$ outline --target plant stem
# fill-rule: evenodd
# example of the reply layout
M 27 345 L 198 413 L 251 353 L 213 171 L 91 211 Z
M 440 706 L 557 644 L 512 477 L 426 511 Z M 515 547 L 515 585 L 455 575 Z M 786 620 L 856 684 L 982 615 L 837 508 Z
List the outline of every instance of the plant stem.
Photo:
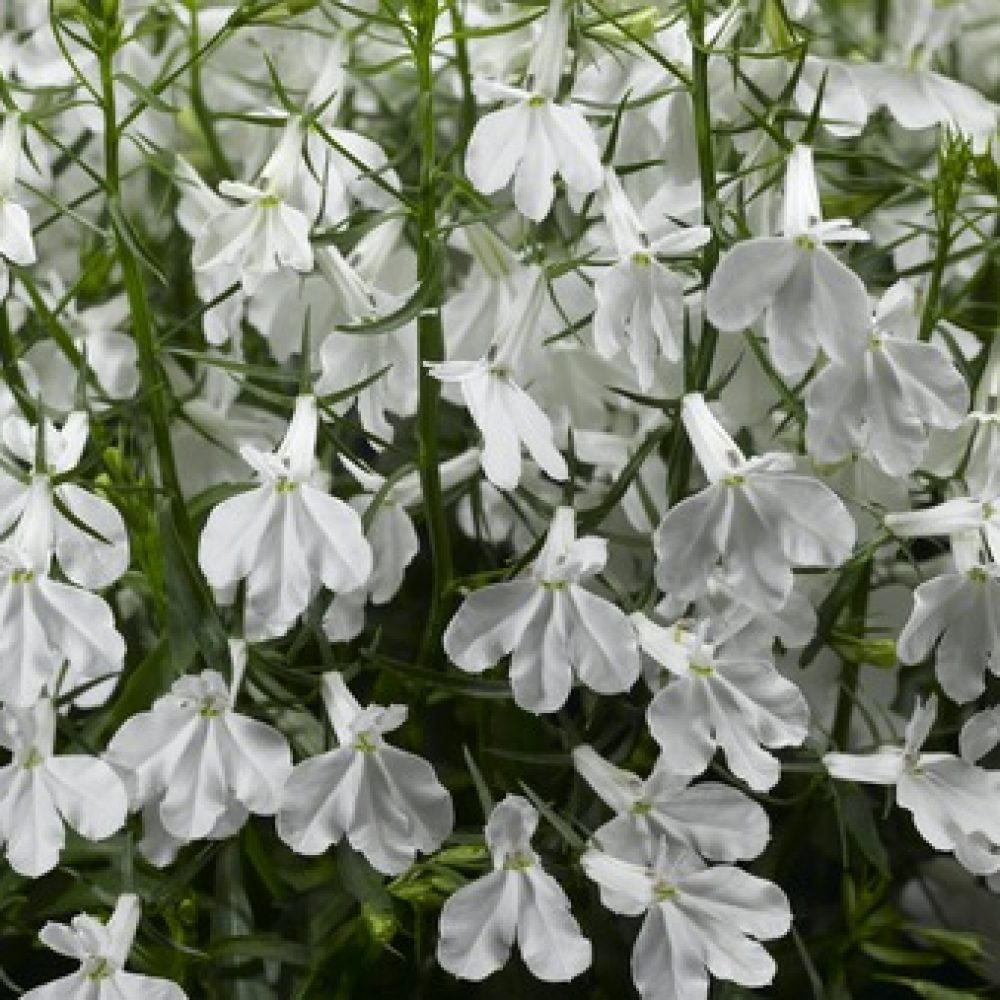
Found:
M 719 225 L 719 206 L 709 99 L 708 54 L 705 47 L 705 0 L 688 0 L 691 39 L 693 48 L 691 89 L 702 202 L 702 222 L 711 229 L 712 236 L 702 253 L 701 275 L 703 289 L 707 289 L 719 259 L 718 229 Z M 703 316 L 701 333 L 693 358 L 685 363 L 685 386 L 688 391 L 703 391 L 708 386 L 719 333 Z M 672 506 L 683 497 L 689 481 L 692 458 L 691 447 L 681 423 L 677 419 L 670 455 L 669 501 Z
M 429 612 L 420 648 L 420 662 L 433 661 L 439 654 L 439 639 L 443 624 L 444 608 L 452 577 L 451 545 L 444 508 L 439 466 L 438 430 L 441 384 L 428 372 L 428 365 L 445 358 L 444 338 L 439 307 L 435 305 L 423 310 L 417 320 L 418 342 L 418 409 L 416 421 L 416 443 L 425 517 L 430 543 L 432 567 L 432 589 Z M 411 7 L 416 29 L 414 52 L 419 84 L 420 162 L 417 259 L 418 281 L 425 282 L 435 269 L 437 252 L 436 213 L 437 185 L 432 53 L 437 10 L 434 0 L 415 0 Z
M 110 218 L 132 323 L 132 330 L 137 349 L 139 370 L 146 399 L 161 483 L 169 498 L 179 533 L 190 551 L 194 552 L 194 532 L 181 490 L 169 429 L 169 413 L 165 379 L 159 365 L 152 318 L 140 265 L 123 230 L 125 222 L 120 210 L 121 198 L 120 175 L 120 131 L 117 120 L 114 86 L 113 61 L 120 39 L 120 24 L 116 10 L 106 16 L 99 60 L 104 120 L 104 145 L 107 194 Z
M 840 688 L 832 728 L 832 739 L 835 746 L 842 750 L 848 749 L 852 711 L 857 692 L 858 678 L 860 666 L 842 657 Z M 850 597 L 849 606 L 848 630 L 860 639 L 864 637 L 873 562 L 870 559 L 863 564 Z

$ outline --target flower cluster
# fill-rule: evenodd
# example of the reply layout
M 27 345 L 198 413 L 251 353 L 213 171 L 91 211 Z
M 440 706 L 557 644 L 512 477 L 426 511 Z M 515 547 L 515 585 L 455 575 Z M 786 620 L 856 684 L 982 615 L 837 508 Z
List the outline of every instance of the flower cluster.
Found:
M 41 928 L 40 941 L 81 968 L 44 986 L 30 964 L 11 967 L 29 999 L 214 996 L 220 977 L 252 1000 L 391 987 L 362 970 L 403 949 L 429 995 L 433 978 L 593 984 L 595 997 L 624 989 L 615 955 L 629 941 L 631 980 L 643 1000 L 705 1000 L 713 979 L 790 995 L 851 996 L 851 980 L 886 982 L 934 997 L 956 965 L 972 990 L 989 976 L 934 919 L 903 912 L 908 879 L 926 879 L 934 856 L 985 902 L 1000 890 L 1000 317 L 995 288 L 1000 230 L 1000 14 L 993 0 L 663 0 L 643 6 L 612 0 L 448 0 L 177 2 L 13 0 L 0 16 L 0 748 L 0 845 L 13 880 L 0 879 L 0 910 L 26 942 L 50 916 L 114 908 L 107 924 L 85 913 Z M 803 857 L 816 867 L 812 886 L 791 875 Z

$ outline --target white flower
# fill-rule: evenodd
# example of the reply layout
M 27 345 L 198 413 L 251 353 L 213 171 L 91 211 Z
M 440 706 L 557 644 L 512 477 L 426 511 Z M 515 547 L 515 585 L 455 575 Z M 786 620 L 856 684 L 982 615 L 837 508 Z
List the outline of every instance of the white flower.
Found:
M 915 825 L 923 838 L 936 850 L 954 852 L 960 863 L 974 873 L 982 875 L 1000 872 L 1000 800 L 996 776 L 963 759 L 947 753 L 925 753 L 920 750 L 930 733 L 937 711 L 936 696 L 932 695 L 924 705 L 918 700 L 906 729 L 903 746 L 883 746 L 871 754 L 829 753 L 822 759 L 831 776 L 839 780 L 894 786 L 898 804 L 912 814 Z
M 811 454 L 824 463 L 837 462 L 857 451 L 870 457 L 885 472 L 896 477 L 911 472 L 920 464 L 927 450 L 929 430 L 933 428 L 955 429 L 962 423 L 969 405 L 969 389 L 943 346 L 917 341 L 914 290 L 905 282 L 898 282 L 883 297 L 875 313 L 874 327 L 866 349 L 845 362 L 833 362 L 823 369 L 810 385 L 806 398 L 808 417 L 805 440 Z
M 123 294 L 114 296 L 97 305 L 83 307 L 70 295 L 58 273 L 48 275 L 47 287 L 38 290 L 45 304 L 54 312 L 96 380 L 101 392 L 91 394 L 101 406 L 104 394 L 112 400 L 130 399 L 138 391 L 140 381 L 134 337 L 120 330 L 130 319 L 127 297 Z M 39 340 L 25 354 L 25 360 L 37 375 L 46 405 L 55 410 L 69 412 L 74 408 L 76 388 L 79 380 L 78 370 L 54 340 Z M 32 307 L 28 295 L 20 295 Z
M 14 545 L 0 545 L 0 619 L 4 624 L 0 632 L 0 701 L 12 706 L 26 707 L 34 703 L 46 687 L 54 695 L 122 671 L 126 643 L 116 629 L 111 609 L 100 597 L 50 578 L 48 551 L 31 553 Z M 114 677 L 81 693 L 73 702 L 82 708 L 103 704 L 112 691 Z M 61 692 L 56 692 L 56 683 L 64 666 L 66 670 Z
M 324 632 L 332 641 L 343 642 L 355 638 L 363 630 L 365 605 L 369 600 L 376 605 L 386 605 L 399 590 L 408 566 L 420 551 L 419 539 L 407 508 L 417 506 L 422 498 L 419 475 L 415 470 L 390 483 L 383 476 L 362 468 L 342 455 L 340 461 L 362 487 L 363 492 L 351 498 L 351 506 L 363 517 L 378 496 L 379 502 L 367 530 L 367 537 L 374 554 L 372 574 L 361 588 L 334 596 L 323 619 Z M 471 449 L 440 465 L 441 486 L 446 489 L 471 476 L 478 467 L 478 451 Z
M 234 810 L 241 826 L 248 814 L 273 815 L 279 807 L 281 791 L 292 769 L 291 753 L 283 735 L 267 724 L 235 712 L 235 698 L 242 676 L 244 649 L 237 644 L 233 647 L 234 677 L 230 688 L 214 669 L 177 679 L 168 694 L 158 698 L 150 711 L 139 713 L 125 722 L 111 741 L 104 757 L 123 775 L 133 810 L 152 805 L 166 833 L 181 843 L 220 836 L 220 824 L 231 833 Z
M 667 234 L 651 241 L 627 197 L 615 172 L 610 168 L 605 171 L 605 198 L 604 211 L 613 239 L 616 262 L 601 271 L 595 282 L 594 344 L 599 354 L 610 359 L 624 346 L 635 371 L 640 389 L 646 393 L 653 384 L 655 362 L 660 354 L 670 363 L 679 362 L 683 349 L 684 315 L 684 280 L 659 262 L 656 255 L 688 253 L 704 245 L 712 235 L 707 227 L 699 226 Z
M 798 687 L 781 675 L 765 653 L 752 650 L 742 653 L 730 648 L 717 649 L 698 635 L 676 626 L 662 627 L 637 612 L 631 616 L 643 651 L 661 665 L 669 677 L 647 708 L 649 730 L 669 758 L 671 766 L 681 773 L 698 774 L 706 768 L 717 748 L 722 748 L 731 771 L 758 792 L 774 787 L 781 775 L 780 761 L 763 749 L 801 745 L 808 731 L 809 707 Z
M 210 216 L 193 244 L 193 265 L 196 271 L 209 272 L 222 268 L 227 274 L 231 268 L 238 270 L 244 294 L 254 295 L 265 277 L 285 267 L 301 272 L 310 272 L 315 264 L 309 237 L 309 221 L 301 211 L 287 203 L 299 165 L 303 137 L 301 123 L 294 118 L 284 130 L 278 145 L 262 172 L 263 187 L 228 181 L 220 182 L 219 193 L 245 204 Z
M 364 536 L 359 515 L 349 505 L 311 485 L 318 466 L 315 456 L 318 417 L 316 397 L 304 394 L 296 400 L 295 410 L 285 438 L 271 455 L 245 445 L 240 455 L 257 473 L 261 484 L 214 507 L 200 538 L 199 563 L 210 585 L 230 600 L 238 581 L 247 580 L 244 626 L 247 639 L 256 641 L 285 634 L 323 585 L 334 593 L 354 591 L 363 585 L 372 571 L 372 551 Z
M 186 1000 L 186 995 L 180 987 L 168 980 L 127 972 L 124 967 L 131 949 L 140 918 L 140 900 L 135 894 L 124 894 L 118 898 L 112 917 L 105 923 L 87 914 L 78 914 L 68 925 L 51 922 L 46 923 L 39 936 L 42 942 L 53 951 L 80 962 L 80 968 L 72 974 L 46 985 L 32 989 L 22 995 L 22 1000 Z
M 21 152 L 21 127 L 19 115 L 15 112 L 9 112 L 4 116 L 0 140 L 0 301 L 8 295 L 10 284 L 8 262 L 22 267 L 35 263 L 36 255 L 32 234 L 30 218 L 25 208 L 11 200 L 14 191 Z
M 959 703 L 971 701 L 984 692 L 986 672 L 1000 673 L 1000 568 L 995 561 L 1000 549 L 1000 500 L 979 500 L 972 498 L 954 498 L 932 508 L 886 515 L 884 524 L 901 538 L 951 535 L 955 571 L 943 573 L 915 588 L 913 610 L 897 641 L 897 654 L 903 663 L 918 663 L 930 654 L 939 637 L 934 671 L 946 696 Z M 984 558 L 984 540 L 993 559 Z
M 55 868 L 65 841 L 64 825 L 69 825 L 89 841 L 104 840 L 125 825 L 127 802 L 125 790 L 117 774 L 104 761 L 83 755 L 55 755 L 56 713 L 52 701 L 45 696 L 30 708 L 18 709 L 8 705 L 0 713 L 0 745 L 13 753 L 12 763 L 0 769 L 0 843 L 5 842 L 8 862 L 17 873 L 34 878 Z
M 323 699 L 340 747 L 298 764 L 285 786 L 277 819 L 277 834 L 298 854 L 317 855 L 345 836 L 353 848 L 363 854 L 374 868 L 386 874 L 400 874 L 412 864 L 417 852 L 431 853 L 437 849 L 453 829 L 454 815 L 450 797 L 425 759 L 386 744 L 384 735 L 404 724 L 408 710 L 402 705 L 360 707 L 339 672 L 330 672 L 323 677 Z
M 739 592 L 744 603 L 762 611 L 776 611 L 785 604 L 793 588 L 792 566 L 837 566 L 849 556 L 857 534 L 853 520 L 837 496 L 821 481 L 794 472 L 794 456 L 773 452 L 748 460 L 710 411 L 701 394 L 687 394 L 682 401 L 682 421 L 710 485 L 668 511 L 654 535 L 657 583 L 669 596 L 689 602 L 705 594 L 712 571 L 719 563 L 726 585 Z
M 771 835 L 767 813 L 754 801 L 735 788 L 712 781 L 691 785 L 691 774 L 678 774 L 669 762 L 669 754 L 661 754 L 648 779 L 643 779 L 606 761 L 591 746 L 581 745 L 572 752 L 574 766 L 607 806 L 615 811 L 616 817 L 594 832 L 594 841 L 614 854 L 614 845 L 625 843 L 639 844 L 660 838 L 694 849 L 705 858 L 726 862 L 757 857 L 764 849 Z
M 602 694 L 626 692 L 637 679 L 640 667 L 636 638 L 626 616 L 614 604 L 586 590 L 581 584 L 601 571 L 607 561 L 607 541 L 595 537 L 575 538 L 574 510 L 562 506 L 556 510 L 545 544 L 528 575 L 512 581 L 483 587 L 468 596 L 446 629 L 442 643 L 449 658 L 463 670 L 477 673 L 491 668 L 504 656 L 513 653 L 510 673 L 515 703 L 534 713 L 558 711 L 568 698 L 574 679 Z
M 483 439 L 481 462 L 484 474 L 499 489 L 515 489 L 522 475 L 521 443 L 545 474 L 561 482 L 568 477 L 568 466 L 554 443 L 552 423 L 536 402 L 515 380 L 527 337 L 536 318 L 545 292 L 544 274 L 537 268 L 535 273 L 525 278 L 526 294 L 518 296 L 511 311 L 502 323 L 486 356 L 475 360 L 454 360 L 428 365 L 430 374 L 444 383 L 458 383 L 465 404 Z
M 911 0 L 906 5 L 892 5 L 889 32 L 891 41 L 885 57 L 877 62 L 865 63 L 853 61 L 844 64 L 855 78 L 872 108 L 883 106 L 903 129 L 918 130 L 940 125 L 952 131 L 971 137 L 977 152 L 984 152 L 997 130 L 997 107 L 968 85 L 930 69 L 935 51 L 952 43 L 959 44 L 960 19 L 967 14 L 968 4 L 939 4 L 931 0 Z
M 461 979 L 481 981 L 505 965 L 515 942 L 527 967 L 536 978 L 552 982 L 569 982 L 591 965 L 592 950 L 571 913 L 569 901 L 558 882 L 543 870 L 530 842 L 538 823 L 538 812 L 521 796 L 508 795 L 491 813 L 484 832 L 495 870 L 456 891 L 445 904 L 440 918 L 437 958 L 442 968 Z
M 62 571 L 74 584 L 94 590 L 109 586 L 125 572 L 129 559 L 128 537 L 122 517 L 109 502 L 69 482 L 52 483 L 54 477 L 62 477 L 77 467 L 88 437 L 88 416 L 78 411 L 70 414 L 60 429 L 45 419 L 41 435 L 42 453 L 39 457 L 39 431 L 18 415 L 7 418 L 2 427 L 3 443 L 9 452 L 30 468 L 24 480 L 16 479 L 0 467 L 0 536 L 16 525 L 15 544 L 22 552 L 53 552 Z M 35 461 L 40 457 L 44 460 L 40 468 Z M 72 519 L 64 514 L 60 507 L 68 511 Z
M 662 842 L 652 858 L 616 857 L 591 846 L 580 860 L 588 876 L 601 886 L 604 904 L 625 915 L 646 914 L 632 953 L 632 975 L 643 1000 L 704 1000 L 708 997 L 709 975 L 755 988 L 772 982 L 775 964 L 759 941 L 784 936 L 792 925 L 788 900 L 778 886 L 729 866 L 707 867 L 692 851 L 673 852 Z
M 576 108 L 558 103 L 550 95 L 532 92 L 497 82 L 479 79 L 474 82 L 475 95 L 482 101 L 503 100 L 509 102 L 508 106 L 484 115 L 477 123 L 470 138 L 465 159 L 466 173 L 473 186 L 485 194 L 496 193 L 514 178 L 514 203 L 520 213 L 533 221 L 541 221 L 547 216 L 555 196 L 554 177 L 560 174 L 572 193 L 583 195 L 597 191 L 603 180 L 600 152 L 589 125 Z
M 867 241 L 868 234 L 852 227 L 846 219 L 823 221 L 810 149 L 798 144 L 790 155 L 787 167 L 782 235 L 752 239 L 737 244 L 721 258 L 706 294 L 707 319 L 723 332 L 740 332 L 763 316 L 772 359 L 779 372 L 794 378 L 810 368 L 819 345 L 831 359 L 846 362 L 863 347 L 870 325 L 868 298 L 863 282 L 825 247 L 826 242 Z

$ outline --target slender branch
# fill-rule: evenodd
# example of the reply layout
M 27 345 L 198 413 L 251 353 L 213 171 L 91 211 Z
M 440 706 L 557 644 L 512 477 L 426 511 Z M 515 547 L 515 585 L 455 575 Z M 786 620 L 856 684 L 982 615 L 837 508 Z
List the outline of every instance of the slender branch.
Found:
M 430 542 L 432 565 L 432 589 L 430 607 L 420 650 L 420 662 L 431 662 L 440 655 L 440 642 L 445 606 L 453 572 L 450 540 L 444 506 L 439 467 L 438 424 L 441 390 L 440 382 L 429 374 L 427 365 L 444 359 L 445 347 L 439 306 L 435 305 L 423 310 L 417 319 L 418 341 L 418 409 L 416 423 L 417 453 L 425 516 Z M 419 84 L 420 175 L 419 186 L 417 265 L 419 281 L 424 281 L 436 269 L 437 244 L 436 221 L 437 206 L 436 141 L 432 55 L 437 12 L 435 0 L 414 0 L 411 6 L 415 27 L 414 52 Z

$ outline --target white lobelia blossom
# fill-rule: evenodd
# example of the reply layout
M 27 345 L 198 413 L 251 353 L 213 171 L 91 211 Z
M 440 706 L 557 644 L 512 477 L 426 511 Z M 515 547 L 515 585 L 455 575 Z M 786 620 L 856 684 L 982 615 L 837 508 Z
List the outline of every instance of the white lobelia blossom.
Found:
M 605 850 L 615 854 L 615 845 L 629 845 L 626 849 L 635 850 L 651 840 L 662 838 L 676 845 L 689 847 L 708 859 L 727 862 L 758 857 L 770 838 L 770 823 L 762 807 L 737 789 L 717 782 L 707 781 L 692 785 L 692 775 L 676 773 L 667 753 L 660 756 L 648 778 L 643 779 L 606 761 L 589 745 L 581 745 L 572 752 L 574 766 L 606 805 L 617 815 L 594 832 L 594 841 Z
M 936 696 L 932 695 L 924 705 L 918 700 L 906 729 L 903 746 L 884 746 L 869 754 L 827 753 L 822 760 L 831 776 L 839 780 L 894 786 L 897 803 L 912 814 L 915 826 L 923 838 L 936 850 L 953 852 L 960 863 L 975 874 L 984 875 L 1000 872 L 1000 799 L 996 776 L 965 759 L 948 753 L 922 752 L 921 748 L 930 734 L 937 711 Z
M 235 703 L 245 664 L 245 645 L 232 641 L 233 680 L 229 687 L 216 670 L 180 677 L 149 711 L 138 713 L 125 722 L 112 739 L 104 757 L 123 776 L 132 810 L 143 808 L 146 839 L 139 848 L 155 864 L 169 863 L 178 846 L 200 839 L 228 836 L 240 828 L 249 814 L 272 815 L 279 809 L 281 792 L 292 769 L 291 753 L 284 736 L 271 726 L 235 711 Z
M 838 462 L 856 451 L 867 455 L 886 473 L 897 477 L 914 471 L 926 454 L 930 429 L 954 429 L 962 423 L 969 405 L 969 389 L 943 346 L 917 341 L 916 298 L 913 286 L 902 280 L 888 290 L 877 306 L 867 348 L 848 360 L 829 363 L 810 384 L 806 397 L 807 412 L 806 443 L 811 455 L 825 463 Z
M 105 923 L 87 914 L 78 914 L 68 925 L 51 922 L 46 923 L 39 935 L 42 942 L 53 951 L 80 962 L 80 968 L 70 975 L 22 994 L 22 1000 L 186 1000 L 186 994 L 179 986 L 167 980 L 128 972 L 124 968 L 131 950 L 140 919 L 140 900 L 135 894 L 124 894 L 118 898 L 110 919 Z
M 652 736 L 669 756 L 671 767 L 682 774 L 700 774 L 708 765 L 717 748 L 721 748 L 731 771 L 756 791 L 769 790 L 781 778 L 780 762 L 763 748 L 799 746 L 807 735 L 810 714 L 808 704 L 799 689 L 776 670 L 768 654 L 754 649 L 744 653 L 728 647 L 717 648 L 700 634 L 675 626 L 660 626 L 638 612 L 630 616 L 643 652 L 661 666 L 661 684 L 647 710 L 647 722 Z
M 199 543 L 199 563 L 210 585 L 227 600 L 231 600 L 239 580 L 247 580 L 244 615 L 245 636 L 252 642 L 285 634 L 323 585 L 334 593 L 355 591 L 364 585 L 372 570 L 372 553 L 357 512 L 350 505 L 312 485 L 319 471 L 315 453 L 318 424 L 317 401 L 313 395 L 300 395 L 284 440 L 272 454 L 244 445 L 240 453 L 258 474 L 259 486 L 216 505 L 207 521 Z
M 345 642 L 356 637 L 363 630 L 365 605 L 369 602 L 378 605 L 387 604 L 399 590 L 407 568 L 420 551 L 419 539 L 407 508 L 417 506 L 422 500 L 419 472 L 413 470 L 391 483 L 379 474 L 363 468 L 342 455 L 341 462 L 362 488 L 362 492 L 352 497 L 349 504 L 364 518 L 378 497 L 378 503 L 371 516 L 366 535 L 374 553 L 372 573 L 364 585 L 356 590 L 335 595 L 324 616 L 323 625 L 327 637 L 336 642 Z M 478 451 L 471 449 L 439 465 L 442 488 L 447 489 L 473 475 L 479 464 Z
M 54 272 L 47 276 L 47 287 L 39 288 L 39 295 L 58 318 L 74 346 L 92 373 L 100 392 L 90 394 L 99 406 L 108 399 L 119 400 L 133 398 L 140 385 L 135 339 L 120 329 L 130 321 L 128 303 L 125 294 L 113 296 L 100 304 L 84 307 L 68 292 L 62 279 Z M 77 367 L 54 340 L 39 340 L 25 352 L 24 359 L 37 376 L 46 405 L 55 410 L 69 413 L 74 407 L 79 374 Z M 32 310 L 30 296 L 17 294 Z
M 570 507 L 557 508 L 544 545 L 527 575 L 508 582 L 486 586 L 468 595 L 444 633 L 443 646 L 450 659 L 463 670 L 478 673 L 490 668 L 506 655 L 512 654 L 510 674 L 515 703 L 533 713 L 555 712 L 565 704 L 575 680 L 602 694 L 619 693 L 630 689 L 641 671 L 636 636 L 626 616 L 614 604 L 586 590 L 582 584 L 602 570 L 608 557 L 606 540 L 593 537 L 575 538 L 575 514 Z
M 88 686 L 73 699 L 77 707 L 94 707 L 107 701 L 124 661 L 125 642 L 116 628 L 111 608 L 98 596 L 50 578 L 51 553 L 46 545 L 45 531 L 36 531 L 37 520 L 27 514 L 20 522 L 9 543 L 0 545 L 0 619 L 4 624 L 0 632 L 0 701 L 10 706 L 27 707 L 34 703 L 45 688 L 54 694 Z
M 515 300 L 515 307 L 499 328 L 487 355 L 476 360 L 453 360 L 428 365 L 429 374 L 445 383 L 457 383 L 473 421 L 482 436 L 481 463 L 484 474 L 499 489 L 515 489 L 522 475 L 521 444 L 539 466 L 551 478 L 562 481 L 568 478 L 568 466 L 553 440 L 554 432 L 551 421 L 535 401 L 515 380 L 523 351 L 545 291 L 544 273 L 538 268 L 528 292 Z
M 607 358 L 613 357 L 624 346 L 635 372 L 640 389 L 645 392 L 652 387 L 657 356 L 662 355 L 668 362 L 675 363 L 682 357 L 684 326 L 684 280 L 657 259 L 658 255 L 690 253 L 703 246 L 712 236 L 707 226 L 696 226 L 650 240 L 646 230 L 628 199 L 614 170 L 605 170 L 603 211 L 609 227 L 617 260 L 599 273 L 594 285 L 596 308 L 594 316 L 594 342 L 598 353 Z
M 773 980 L 776 965 L 759 941 L 782 937 L 792 926 L 789 902 L 779 886 L 730 866 L 709 867 L 690 850 L 673 850 L 663 841 L 647 857 L 619 857 L 590 846 L 581 859 L 585 871 L 600 887 L 605 906 L 625 915 L 645 917 L 634 945 L 631 964 L 635 985 L 644 1000 L 707 1000 L 709 988 L 709 975 L 750 987 L 765 986 Z
M 889 34 L 894 44 L 889 45 L 886 57 L 876 62 L 851 61 L 844 64 L 857 81 L 862 92 L 873 108 L 883 106 L 903 129 L 917 130 L 940 126 L 971 138 L 976 152 L 985 152 L 991 140 L 995 141 L 998 119 L 998 107 L 967 84 L 935 71 L 930 67 L 936 51 L 958 43 L 959 17 L 962 4 L 941 4 L 931 0 L 912 0 L 905 4 L 891 5 Z
M 549 4 L 541 37 L 534 50 L 528 72 L 530 89 L 521 89 L 495 81 L 476 79 L 472 85 L 479 101 L 508 101 L 508 106 L 484 115 L 476 124 L 466 149 L 465 170 L 472 185 L 485 194 L 496 193 L 514 178 L 514 203 L 521 215 L 540 223 L 548 214 L 555 196 L 554 177 L 560 174 L 571 192 L 581 195 L 595 192 L 604 180 L 600 153 L 592 131 L 578 109 L 555 101 L 565 60 L 566 36 L 569 27 L 570 5 L 563 0 Z
M 46 418 L 40 431 L 19 415 L 9 416 L 2 426 L 2 442 L 9 454 L 29 467 L 23 479 L 16 478 L 0 466 L 0 537 L 15 528 L 23 540 L 30 536 L 33 541 L 20 545 L 21 550 L 53 553 L 62 571 L 71 582 L 91 590 L 108 587 L 126 571 L 129 559 L 128 535 L 121 515 L 109 502 L 69 482 L 59 481 L 77 467 L 88 439 L 89 421 L 86 413 L 77 411 L 70 414 L 59 429 Z
M 818 346 L 833 360 L 847 362 L 864 346 L 870 327 L 868 296 L 862 281 L 827 249 L 826 243 L 868 241 L 869 235 L 843 219 L 823 221 L 810 147 L 796 145 L 789 157 L 786 172 L 782 230 L 780 235 L 756 238 L 738 243 L 721 258 L 706 294 L 707 319 L 723 332 L 741 332 L 764 315 L 764 328 L 774 365 L 783 375 L 794 377 L 802 374 L 813 364 Z
M 254 295 L 265 277 L 285 267 L 301 272 L 310 272 L 314 264 L 313 250 L 309 241 L 309 221 L 301 211 L 288 203 L 301 158 L 303 135 L 301 122 L 294 118 L 286 126 L 276 148 L 261 172 L 261 187 L 229 181 L 220 182 L 219 190 L 222 195 L 243 202 L 241 206 L 210 215 L 193 244 L 193 265 L 196 272 L 211 272 L 221 268 L 226 275 L 237 269 L 245 295 Z
M 793 586 L 792 566 L 836 567 L 850 555 L 857 534 L 854 522 L 839 498 L 820 480 L 794 472 L 794 456 L 773 451 L 748 460 L 711 412 L 701 394 L 688 394 L 682 399 L 681 418 L 709 485 L 669 510 L 653 536 L 657 560 L 656 579 L 661 589 L 674 598 L 692 602 L 706 593 L 711 572 L 719 565 L 726 585 L 739 592 L 744 603 L 761 611 L 777 611 L 787 602 Z
M 12 200 L 14 192 L 21 153 L 22 136 L 20 118 L 16 112 L 9 112 L 4 116 L 0 139 L 0 300 L 5 299 L 10 289 L 9 263 L 25 267 L 35 262 L 36 254 L 29 215 L 25 208 Z
M 124 825 L 127 814 L 127 801 L 124 787 L 117 774 L 102 760 L 84 755 L 55 755 L 56 711 L 49 697 L 42 697 L 30 708 L 18 709 L 8 704 L 0 713 L 0 745 L 12 753 L 12 761 L 0 770 L 0 843 L 6 843 L 7 861 L 18 874 L 36 878 L 55 868 L 65 843 L 65 826 L 69 825 L 86 839 L 96 841 L 108 838 Z
M 900 538 L 950 535 L 955 572 L 945 572 L 915 588 L 913 609 L 897 641 L 897 654 L 903 663 L 918 663 L 930 654 L 939 638 L 934 670 L 946 696 L 959 703 L 969 702 L 984 693 L 986 672 L 1000 673 L 1000 566 L 996 562 L 1000 549 L 1000 499 L 954 498 L 932 508 L 886 515 L 884 525 Z
M 402 704 L 360 706 L 338 671 L 323 676 L 322 695 L 339 747 L 298 764 L 285 785 L 277 818 L 277 834 L 297 853 L 316 856 L 345 836 L 352 847 L 364 855 L 373 867 L 384 874 L 399 874 L 411 866 L 418 851 L 431 854 L 451 832 L 454 824 L 453 806 L 448 792 L 439 782 L 430 764 L 416 755 L 386 744 L 384 736 L 404 723 L 409 709 Z
M 538 825 L 538 813 L 528 801 L 518 795 L 509 795 L 491 811 L 485 830 L 486 841 L 492 857 L 493 871 L 457 890 L 446 902 L 441 912 L 437 956 L 441 968 L 462 979 L 481 981 L 504 966 L 516 941 L 525 965 L 534 976 L 548 982 L 569 982 L 591 965 L 592 949 L 571 913 L 569 901 L 558 882 L 543 869 L 530 841 Z

